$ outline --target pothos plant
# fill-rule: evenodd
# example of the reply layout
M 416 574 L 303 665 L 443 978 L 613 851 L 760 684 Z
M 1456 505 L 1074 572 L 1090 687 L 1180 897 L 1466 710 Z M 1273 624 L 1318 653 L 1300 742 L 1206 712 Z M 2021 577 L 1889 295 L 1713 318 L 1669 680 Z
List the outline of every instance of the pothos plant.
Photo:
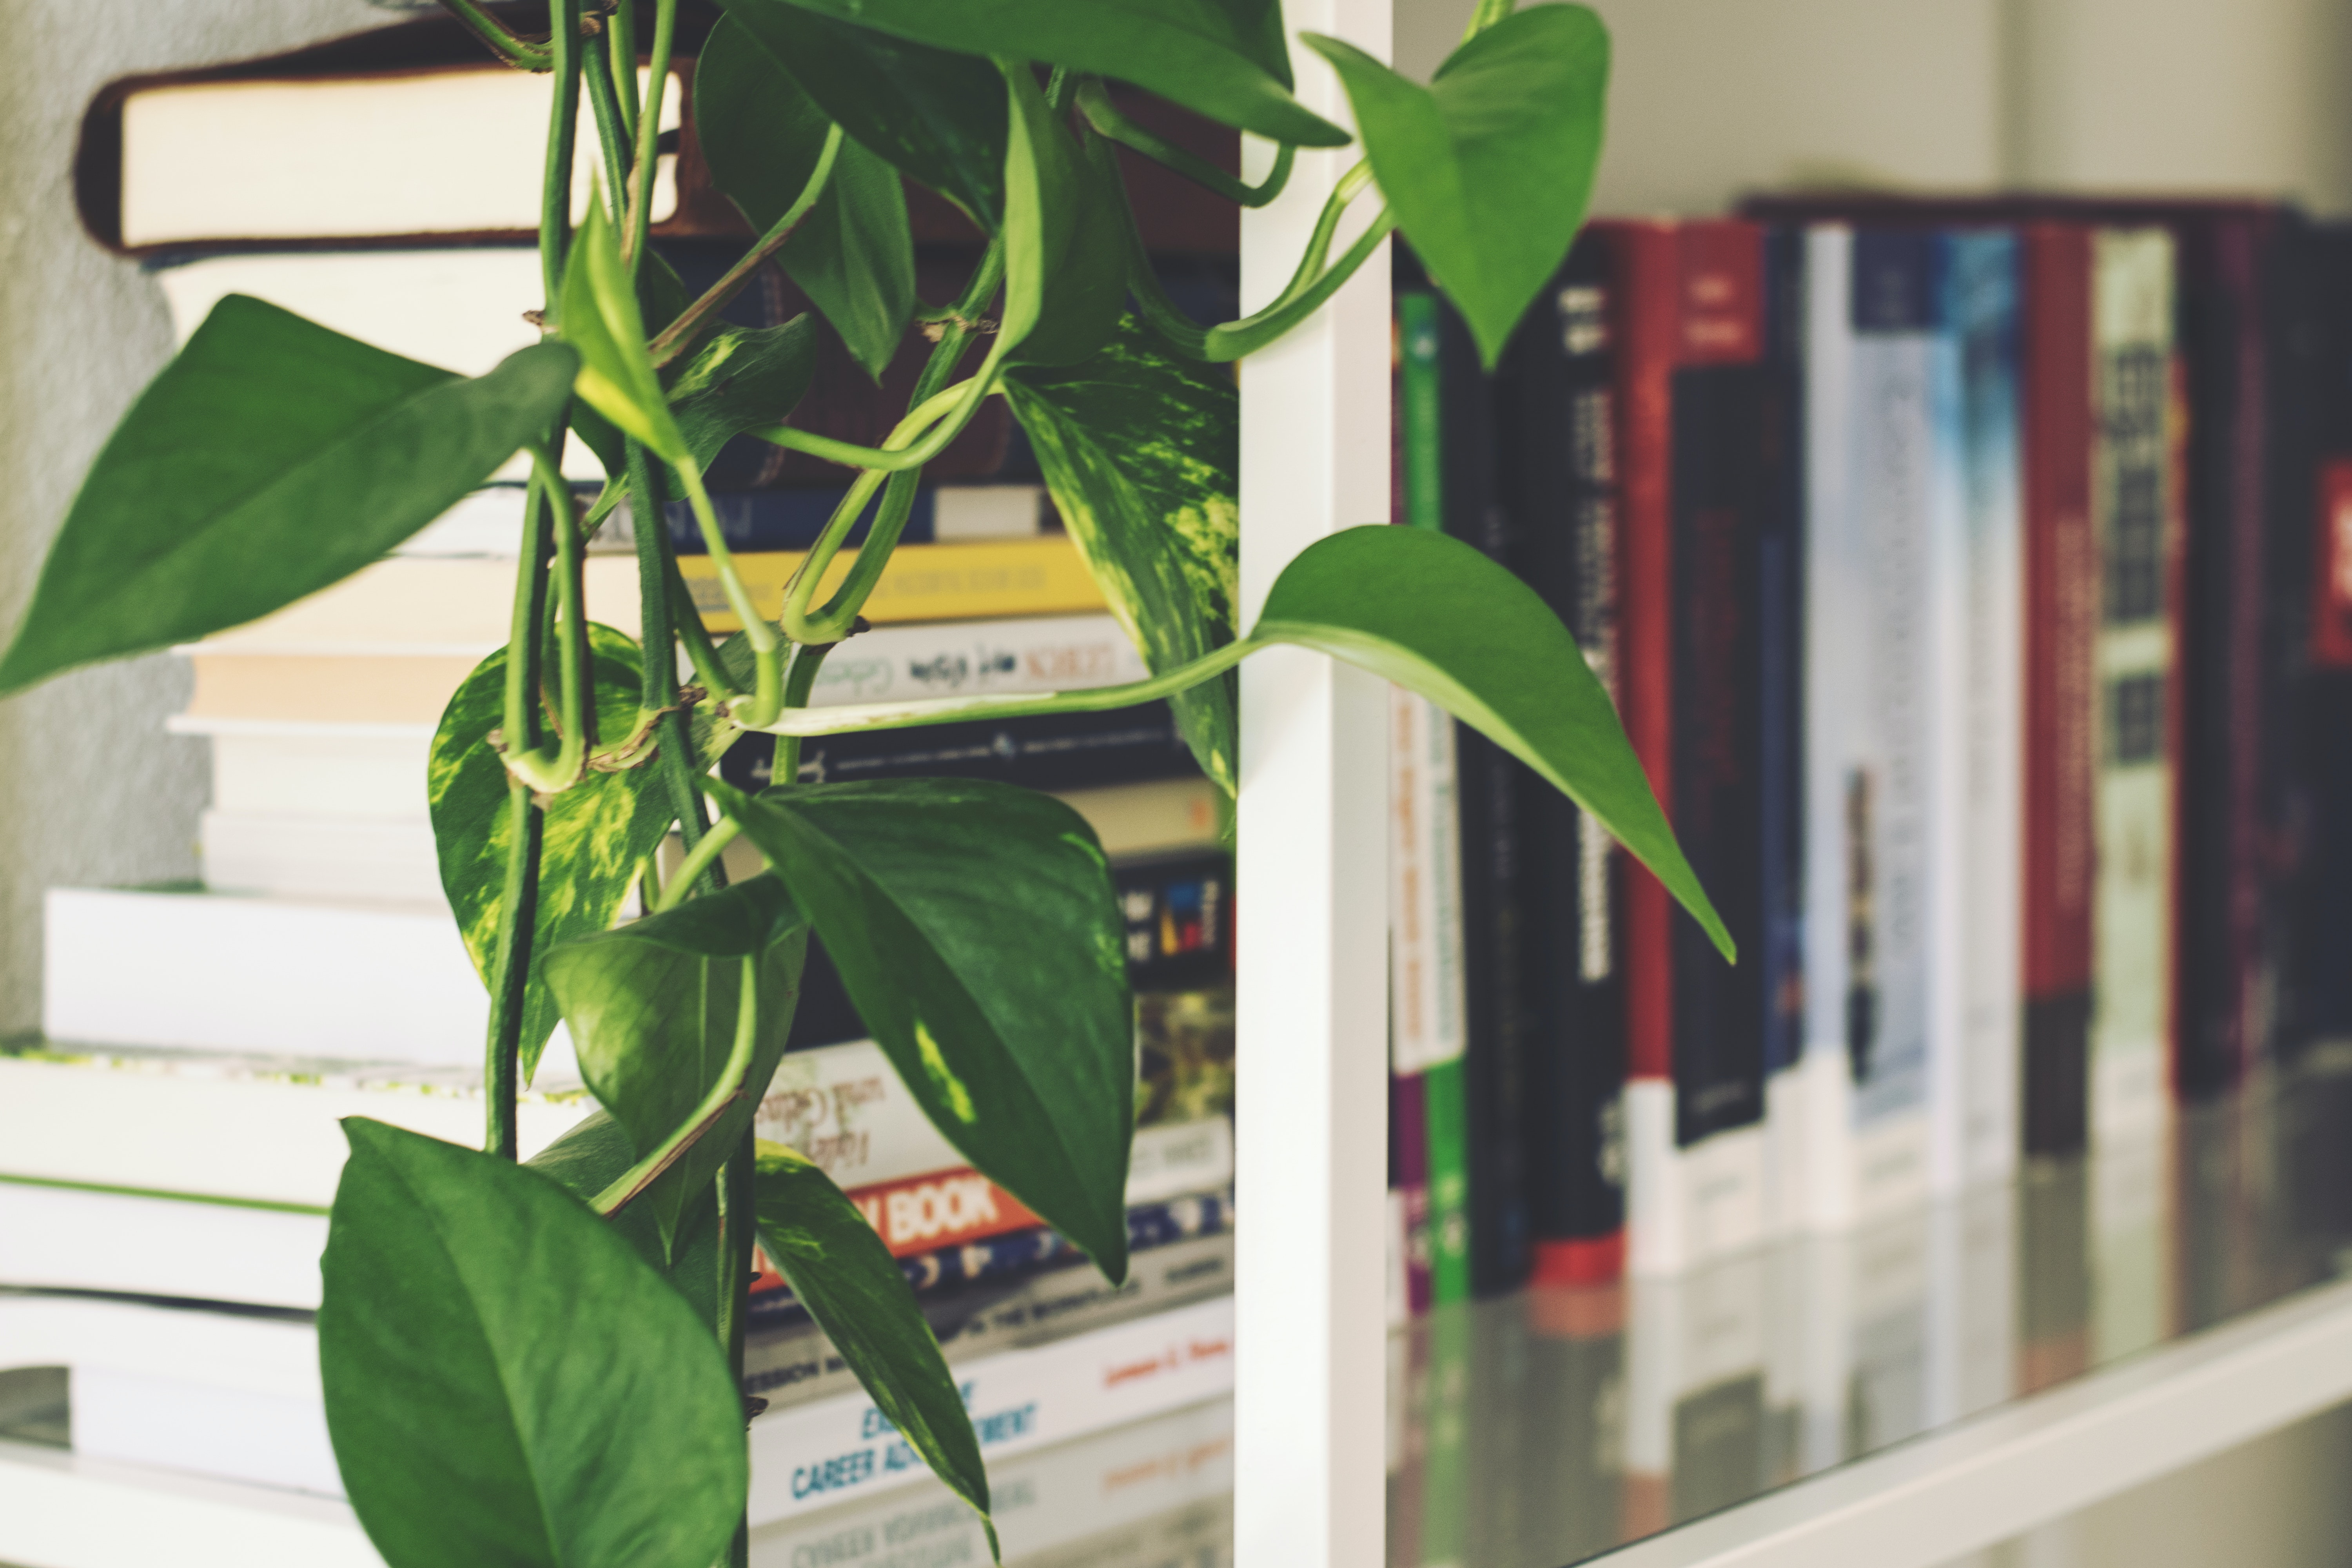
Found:
M 1131 1008 L 1105 857 L 1085 820 L 1045 795 L 966 780 L 799 784 L 803 737 L 1168 699 L 1208 776 L 1236 785 L 1236 665 L 1256 648 L 1294 643 L 1364 668 L 1439 702 L 1579 801 L 1730 948 L 1571 637 L 1530 590 L 1467 545 L 1427 532 L 1366 525 L 1319 540 L 1279 574 L 1254 626 L 1236 626 L 1238 401 L 1230 365 L 1304 321 L 1401 229 L 1491 362 L 1578 230 L 1600 145 L 1608 40 L 1591 11 L 1483 0 L 1465 39 L 1426 86 L 1330 37 L 1303 37 L 1344 83 L 1362 142 L 1279 297 L 1244 319 L 1202 327 L 1169 303 L 1142 249 L 1115 159 L 1122 147 L 1253 207 L 1278 195 L 1298 153 L 1352 140 L 1298 102 L 1277 0 L 729 0 L 698 55 L 692 110 L 709 164 L 761 237 L 717 286 L 691 300 L 646 238 L 677 0 L 596 11 L 554 0 L 542 41 L 466 0 L 446 1 L 502 61 L 553 77 L 541 226 L 545 339 L 472 380 L 388 353 L 247 297 L 224 300 L 122 420 L 77 497 L 0 671 L 0 691 L 252 621 L 362 568 L 522 452 L 531 471 L 509 642 L 457 690 L 431 746 L 429 795 L 447 900 L 490 993 L 485 1147 L 479 1152 L 355 1118 L 326 1250 L 319 1336 L 329 1425 L 352 1505 L 387 1563 L 690 1568 L 745 1560 L 744 1303 L 755 1236 L 914 1455 L 985 1517 L 989 1483 L 959 1390 L 886 1247 L 819 1168 L 750 1136 L 754 1108 L 782 1052 L 808 941 L 821 939 L 867 1027 L 945 1138 L 1119 1279 L 1134 1073 Z M 1153 674 L 1133 685 L 1034 697 L 808 708 L 819 665 L 849 637 L 905 526 L 921 472 L 993 395 L 1022 423 L 1076 544 Z M 773 614 L 753 602 L 717 524 L 702 473 L 723 442 L 747 436 L 841 464 L 856 479 Z M 918 321 L 935 342 L 901 422 L 875 447 L 794 426 L 821 329 L 877 371 Z M 518 1164 L 513 1102 L 561 1016 L 601 1110 L 528 1164 Z M 1247 185 L 1130 122 L 1105 83 L 1127 82 L 1272 144 L 1268 174 Z M 987 238 L 957 299 L 917 300 L 903 179 L 946 196 Z M 641 641 L 585 619 L 583 543 L 625 498 L 635 521 Z M 740 635 L 708 638 L 658 520 L 677 499 L 690 508 Z M 823 315 L 758 331 L 721 322 L 726 302 L 768 264 L 785 267 Z M 775 736 L 774 788 L 746 795 L 712 775 L 718 755 L 752 731 Z M 584 510 L 561 475 L 573 438 L 612 476 Z M 727 886 L 719 852 L 740 836 L 765 858 L 764 874 Z M 1375 192 L 1379 215 L 1335 258 L 1345 209 Z M 591 160 L 598 195 L 572 228 L 573 161 Z M 835 557 L 878 490 L 877 520 L 842 574 Z M 665 881 L 656 850 L 675 832 L 686 853 Z M 574 148 L 583 94 L 595 142 Z M 617 924 L 634 886 L 649 913 Z

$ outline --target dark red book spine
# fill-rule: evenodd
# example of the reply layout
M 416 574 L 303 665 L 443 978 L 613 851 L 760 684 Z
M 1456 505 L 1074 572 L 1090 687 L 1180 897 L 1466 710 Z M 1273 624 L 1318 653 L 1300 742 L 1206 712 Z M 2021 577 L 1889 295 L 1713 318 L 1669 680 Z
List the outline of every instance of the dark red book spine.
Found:
M 1612 302 L 1617 356 L 1620 589 L 1621 717 L 1661 805 L 1672 820 L 1671 475 L 1674 374 L 1680 335 L 1682 258 L 1678 226 L 1663 222 L 1622 222 L 1601 226 L 1614 250 L 1616 288 Z M 1638 867 L 1628 866 L 1625 913 L 1627 1057 L 1628 1079 L 1670 1079 L 1672 1074 L 1671 898 L 1654 878 Z
M 2064 1154 L 2084 1149 L 2087 1135 L 2088 1033 L 2092 1003 L 2098 692 L 2096 659 L 2102 581 L 2091 505 L 2095 427 L 2092 323 L 2092 233 L 2086 226 L 2039 223 L 2023 230 L 2027 271 L 2024 393 L 2025 703 L 2023 870 L 2024 1142 L 2029 1154 Z

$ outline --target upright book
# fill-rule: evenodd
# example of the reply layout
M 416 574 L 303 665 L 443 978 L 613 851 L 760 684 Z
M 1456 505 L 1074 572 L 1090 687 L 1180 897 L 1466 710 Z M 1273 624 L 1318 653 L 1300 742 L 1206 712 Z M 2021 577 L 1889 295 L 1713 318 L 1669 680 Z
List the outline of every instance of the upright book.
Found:
M 1611 251 L 1616 394 L 1622 700 L 1628 734 L 1693 866 L 1744 953 L 1759 952 L 1765 826 L 1759 774 L 1765 645 L 1760 552 L 1766 535 L 1781 526 L 1765 440 L 1765 235 L 1752 224 L 1720 221 L 1595 225 Z M 1625 915 L 1628 1267 L 1636 1273 L 1664 1273 L 1761 1239 L 1767 1226 L 1763 964 L 1727 965 L 1653 876 L 1629 867 Z

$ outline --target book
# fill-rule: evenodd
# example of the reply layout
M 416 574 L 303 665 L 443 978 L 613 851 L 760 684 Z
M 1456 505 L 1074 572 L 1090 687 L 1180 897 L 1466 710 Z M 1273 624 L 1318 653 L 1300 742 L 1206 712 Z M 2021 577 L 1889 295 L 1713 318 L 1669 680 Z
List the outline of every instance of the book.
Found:
M 210 651 L 357 654 L 400 650 L 486 653 L 505 645 L 513 594 L 513 559 L 393 556 L 272 615 L 196 645 Z M 864 614 L 876 626 L 917 622 L 1102 616 L 1106 605 L 1067 535 L 906 546 L 895 553 Z M 635 637 L 638 633 L 636 577 L 634 558 L 593 554 L 583 563 L 588 617 Z M 794 552 L 738 556 L 737 564 L 760 593 L 763 614 L 779 609 L 782 584 L 803 557 Z M 700 603 L 719 596 L 704 556 L 680 563 Z M 829 589 L 855 553 L 845 550 L 825 579 Z M 729 615 L 706 616 L 713 631 L 736 630 Z
M 201 187 L 166 193 L 200 231 L 170 242 L 126 235 L 126 186 L 150 187 L 172 175 L 168 160 L 186 157 L 187 148 L 127 144 L 126 131 L 138 100 L 178 98 L 162 110 L 160 130 L 210 112 L 200 97 L 180 97 L 188 89 L 208 89 L 254 104 L 226 123 L 201 128 L 212 146 L 227 142 L 261 160 L 259 170 L 240 170 L 247 181 L 302 167 L 306 151 L 260 141 L 345 111 L 342 99 L 353 89 L 394 109 L 397 123 L 366 127 L 411 146 L 455 134 L 445 125 L 414 123 L 432 89 L 370 94 L 412 77 L 497 71 L 478 39 L 452 17 L 433 15 L 268 56 L 205 68 L 122 78 L 100 89 L 83 114 L 72 174 L 77 208 L 90 237 L 118 254 L 171 254 L 188 245 L 209 250 L 247 250 L 332 243 L 411 244 L 427 239 L 524 240 L 537 229 L 540 157 L 545 126 L 544 86 L 535 119 L 524 116 L 515 89 L 486 89 L 510 125 L 505 142 L 529 153 L 526 205 L 512 209 L 513 153 L 474 171 L 475 185 L 504 192 L 497 227 L 464 231 L 452 225 L 485 215 L 457 210 L 440 188 L 402 178 L 393 194 L 407 210 L 394 216 L 379 204 L 356 216 L 369 226 L 331 239 L 304 226 L 308 189 L 268 179 L 268 189 L 235 195 L 275 216 L 275 237 L 228 233 L 237 204 L 210 200 L 228 180 L 220 168 L 204 170 Z M 1165 271 L 1227 262 L 1238 247 L 1234 206 L 1163 165 L 1120 148 L 1118 159 L 1144 244 Z M 730 201 L 714 188 L 688 113 L 661 161 L 677 202 L 656 235 L 749 237 L 750 229 Z M 1127 119 L 1230 174 L 1239 174 L 1239 134 L 1166 100 L 1118 83 L 1111 97 Z M 919 247 L 977 250 L 986 237 L 950 202 L 911 183 L 907 192 L 912 237 Z M 717 16 L 712 7 L 688 7 L 677 18 L 675 68 L 683 79 L 666 98 L 683 111 L 689 101 L 692 62 Z M 408 163 L 388 163 L 382 147 L 365 147 L 359 164 L 399 177 L 414 173 Z M 433 165 L 474 161 L 480 148 L 463 138 Z M 579 165 L 593 168 L 593 131 L 584 131 Z M 422 219 L 411 230 L 381 230 L 394 216 Z M 651 37 L 651 11 L 640 5 L 637 37 Z
M 1957 369 L 1935 347 L 1934 296 L 1918 247 L 1867 243 L 1851 228 L 1825 225 L 1807 230 L 1805 699 L 1806 1036 L 1798 1106 L 1801 1132 L 1780 1145 L 1797 1157 L 1782 1178 L 1811 1227 L 1838 1229 L 1911 1205 L 1929 1191 L 1928 923 L 1924 789 L 1929 772 L 1918 699 L 1932 688 L 1927 559 L 1935 486 L 1932 410 L 1957 403 Z
M 1763 654 L 1759 545 L 1779 490 L 1764 467 L 1764 252 L 1762 230 L 1741 222 L 1654 222 L 1596 225 L 1612 254 L 1623 715 L 1628 735 L 1695 870 L 1744 952 L 1759 952 L 1763 795 L 1758 779 Z M 1627 1268 L 1662 1274 L 1760 1240 L 1766 1226 L 1762 965 L 1728 965 L 1647 871 L 1629 866 L 1625 896 Z
M 42 1033 L 52 1041 L 452 1067 L 478 1066 L 489 1001 L 445 906 L 252 897 L 209 891 L 192 884 L 124 889 L 51 889 L 45 896 Z M 579 1081 L 567 1033 L 560 1024 L 539 1064 L 551 1081 Z M 124 963 L 137 964 L 142 983 L 122 984 Z
M 2094 374 L 2095 254 L 2093 232 L 2080 226 L 2040 222 L 2020 230 L 2024 257 L 2023 392 L 2025 729 L 2021 873 L 2022 1149 L 2031 1156 L 2079 1153 L 2087 1140 L 2095 887 L 2102 862 L 2096 837 L 2099 555 L 2093 501 L 2096 409 Z
M 1035 484 L 919 485 L 899 535 L 900 543 L 963 542 L 978 540 L 1029 537 L 1060 530 L 1046 526 L 1048 518 L 1059 524 L 1045 489 Z M 715 494 L 710 499 L 723 541 L 732 552 L 811 549 L 849 492 L 845 487 L 829 486 Z M 688 503 L 672 501 L 664 510 L 664 523 L 679 555 L 706 554 L 709 548 Z M 877 490 L 847 536 L 852 544 L 862 543 L 882 503 Z M 618 515 L 634 525 L 626 502 Z
M 1526 840 L 1525 931 L 1532 1032 L 1529 1069 L 1532 1276 L 1539 1284 L 1568 1287 L 1608 1279 L 1622 1271 L 1624 1233 L 1622 855 L 1603 827 L 1547 782 L 1524 773 L 1519 817 Z M 1610 266 L 1606 244 L 1596 237 L 1580 242 L 1507 352 L 1498 389 L 1499 502 L 1512 516 L 1518 573 L 1559 615 L 1612 700 L 1619 694 L 1614 368 L 1610 334 Z
M 984 1278 L 921 1294 L 920 1307 L 950 1365 L 1000 1350 L 1039 1344 L 1231 1291 L 1233 1284 L 1233 1237 L 1224 1230 L 1140 1250 L 1127 1281 L 1114 1286 L 1082 1256 L 1028 1269 L 1009 1280 Z M 755 1311 L 746 1347 L 742 1391 L 777 1410 L 858 1391 L 857 1378 L 824 1332 L 804 1314 L 762 1317 Z
M 341 1497 L 317 1378 L 315 1332 L 307 1321 L 152 1310 L 110 1323 L 117 1349 L 55 1343 L 54 1349 L 76 1351 L 72 1386 L 76 1450 L 84 1455 Z M 957 1368 L 985 1456 L 992 1461 L 1214 1399 L 1232 1387 L 1231 1297 L 1224 1295 L 1040 1344 L 992 1351 Z M 859 1391 L 776 1409 L 752 1421 L 751 1521 L 755 1527 L 925 1478 L 926 1468 Z M 52 1342 L 94 1337 L 83 1329 L 49 1331 Z
M 2303 710 L 2314 796 L 2322 804 L 2352 798 L 2352 313 L 2339 287 L 2319 317 L 2317 383 L 2331 389 L 2315 409 L 2312 458 L 2309 679 Z M 2311 855 L 2317 870 L 2300 911 L 2297 1028 L 2305 1050 L 2317 1043 L 2352 1037 L 2352 968 L 2339 960 L 2352 946 L 2352 814 L 2324 808 L 2315 813 Z M 2314 234 L 2315 271 L 2338 281 L 2352 271 L 2352 227 L 2325 224 Z
M 2176 296 L 2177 476 L 2185 522 L 2175 626 L 2182 675 L 2175 721 L 2177 855 L 2174 907 L 2173 1066 L 2176 1092 L 2191 1100 L 2228 1089 L 2270 1053 L 2273 1023 L 2293 1014 L 2284 995 L 2295 890 L 2309 876 L 2294 812 L 2309 793 L 2293 726 L 2307 638 L 2310 505 L 2308 348 L 2318 342 L 2304 261 L 2309 229 L 2292 210 L 2267 200 L 2053 196 L 1928 199 L 1800 195 L 1748 198 L 1744 211 L 1786 220 L 1842 218 L 1890 226 L 2051 220 L 2165 230 L 2173 239 Z
M 1397 1085 L 1401 1191 L 1409 1302 L 1416 1312 L 1465 1300 L 1473 1285 L 1465 1062 L 1470 1035 L 1466 963 L 1465 849 L 1457 726 L 1438 706 L 1399 688 L 1390 699 L 1391 1065 Z M 1439 306 L 1430 291 L 1407 289 L 1395 295 L 1395 499 L 1400 525 L 1443 530 L 1445 521 L 1445 384 Z
M 912 777 L 987 778 L 1011 784 L 1076 790 L 1184 777 L 1199 771 L 1166 702 L 1154 701 L 1118 709 L 1045 713 L 810 737 L 803 742 L 797 778 L 803 784 Z M 772 782 L 773 737 L 747 733 L 721 759 L 721 775 L 740 788 L 756 792 Z
M 2172 243 L 2161 229 L 2107 229 L 2094 237 L 2095 358 L 2098 422 L 2095 507 L 2100 579 L 2095 650 L 2097 722 L 2095 994 L 2087 1079 L 2089 1135 L 2095 1143 L 2145 1142 L 2158 1133 L 2169 1111 L 2175 994 L 2176 816 L 2180 650 L 2176 635 L 2182 542 L 2176 476 Z
M 466 374 L 479 374 L 541 335 L 526 314 L 542 308 L 544 285 L 534 245 L 490 244 L 398 249 L 299 248 L 194 257 L 157 269 L 178 341 L 184 342 L 220 300 L 234 292 L 251 295 L 388 351 Z M 830 331 L 815 334 L 810 385 L 791 413 L 802 428 L 858 444 L 878 445 L 902 417 L 930 346 L 913 325 L 878 379 L 856 363 Z M 803 486 L 840 494 L 845 471 L 836 465 L 740 436 L 717 453 L 704 475 L 716 494 Z M 1006 408 L 992 400 L 924 470 L 929 484 L 1000 476 L 1014 458 L 1013 477 L 1032 479 Z M 749 330 L 773 327 L 813 310 L 808 299 L 780 268 L 770 265 L 719 312 L 719 321 Z M 656 251 L 690 298 L 702 294 L 742 257 L 741 239 L 656 239 Z M 960 252 L 925 252 L 916 264 L 917 290 L 925 298 L 952 298 L 962 289 L 971 256 Z M 563 470 L 575 480 L 602 479 L 602 461 L 574 441 L 562 453 Z M 528 462 L 517 459 L 498 471 L 518 488 L 529 476 Z M 769 548 L 808 542 L 778 539 Z
M 1958 352 L 1958 397 L 1948 423 L 1958 447 L 1958 531 L 1936 538 L 1932 590 L 1945 642 L 1935 652 L 1936 686 L 1922 694 L 1935 722 L 1930 896 L 1937 900 L 1931 986 L 1931 1096 L 1947 1100 L 1950 1110 L 1933 1118 L 1932 1177 L 1944 1191 L 2007 1178 L 2020 1156 L 2021 1095 L 2021 928 L 2023 604 L 2019 392 L 2020 247 L 2012 230 L 1955 230 L 1942 238 L 1943 325 Z
M 1231 1562 L 1234 1416 L 1231 1401 L 1219 1399 L 1032 1454 L 991 1463 L 992 1514 L 1006 1561 L 1051 1568 L 1223 1568 Z M 929 1479 L 866 1502 L 830 1509 L 757 1531 L 750 1540 L 753 1564 L 855 1563 L 879 1550 L 942 1564 L 985 1561 L 990 1550 L 982 1521 L 942 1485 Z
M 22 1039 L 0 1047 L 0 1181 L 325 1211 L 332 1202 L 347 1151 L 340 1119 L 361 1115 L 456 1143 L 478 1144 L 485 1118 L 479 1063 L 433 1068 L 404 1064 L 111 1047 L 64 1048 Z M 517 1133 L 522 1158 L 530 1158 L 596 1108 L 582 1084 L 544 1073 L 518 1098 Z

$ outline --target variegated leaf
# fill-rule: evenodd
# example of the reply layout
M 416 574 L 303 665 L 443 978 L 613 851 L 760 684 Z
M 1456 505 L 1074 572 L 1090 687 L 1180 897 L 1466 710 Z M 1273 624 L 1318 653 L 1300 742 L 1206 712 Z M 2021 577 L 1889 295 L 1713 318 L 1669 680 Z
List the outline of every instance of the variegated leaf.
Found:
M 1238 592 L 1238 395 L 1230 367 L 1200 364 L 1178 355 L 1149 327 L 1129 315 L 1105 346 L 1082 363 L 1064 367 L 1021 366 L 1006 381 L 1007 398 L 1029 437 L 1060 513 L 1112 608 L 1155 673 L 1174 668 L 1234 641 Z M 1182 731 L 1205 773 L 1230 792 L 1236 783 L 1236 675 L 1230 671 L 1173 699 Z

